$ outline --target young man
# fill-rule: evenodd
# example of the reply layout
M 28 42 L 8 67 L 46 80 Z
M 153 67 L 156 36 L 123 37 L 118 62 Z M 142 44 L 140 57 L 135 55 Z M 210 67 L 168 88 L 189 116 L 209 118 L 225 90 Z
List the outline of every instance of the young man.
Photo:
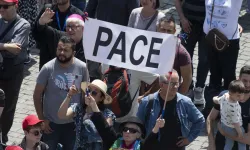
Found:
M 191 100 L 191 99 L 181 94 L 177 93 L 179 85 L 180 85 L 179 81 L 179 77 L 177 71 L 173 70 L 172 72 L 171 79 L 169 74 L 164 75 L 159 77 L 160 90 L 157 92 L 142 99 L 142 101 L 139 106 L 137 117 L 142 120 L 146 128 L 147 136 L 151 132 L 154 126 L 157 119 L 162 115 L 163 119 L 165 119 L 165 126 L 160 130 L 160 134 L 150 134 L 156 138 L 159 138 L 159 142 L 155 143 L 154 148 L 158 150 L 162 150 L 168 148 L 170 149 L 181 150 L 186 148 L 184 147 L 188 145 L 196 138 L 203 128 L 205 123 L 205 120 L 203 116 L 200 112 L 194 105 Z M 165 98 L 168 90 L 168 96 L 166 100 L 166 106 L 164 114 L 162 114 L 163 107 L 165 102 Z M 191 122 L 192 126 L 188 123 Z
M 198 41 L 198 54 L 199 60 L 197 70 L 197 74 L 195 87 L 193 90 L 193 85 L 189 88 L 191 88 L 191 93 L 194 92 L 194 100 L 194 104 L 199 105 L 204 105 L 205 101 L 204 96 L 204 89 L 207 76 L 209 68 L 208 64 L 207 51 L 205 51 L 204 47 L 205 41 L 205 37 L 203 31 L 203 25 L 205 18 L 205 0 L 185 0 L 182 4 L 182 0 L 175 0 L 175 5 L 178 13 L 180 17 L 180 20 L 182 29 L 181 33 L 183 34 L 184 33 L 188 35 L 188 39 L 182 39 L 182 43 L 189 53 L 192 60 L 194 52 L 194 49 Z
M 3 62 L 0 62 L 1 65 L 0 70 L 0 87 L 5 93 L 5 108 L 3 111 L 0 121 L 0 125 L 2 126 L 3 142 L 4 144 L 9 140 L 7 136 L 13 122 L 15 110 L 18 98 L 19 93 L 23 78 L 24 60 L 27 58 L 28 38 L 30 30 L 30 24 L 26 20 L 22 18 L 17 14 L 18 0 L 0 0 L 0 55 L 3 59 Z
M 174 68 L 178 73 L 180 77 L 182 77 L 183 80 L 178 91 L 180 93 L 184 95 L 186 95 L 189 89 L 190 85 L 192 81 L 192 68 L 191 64 L 192 62 L 189 54 L 186 49 L 185 49 L 181 43 L 180 42 L 177 46 L 176 50 L 176 54 L 174 62 Z M 176 30 L 176 28 L 175 19 L 172 17 L 164 17 L 159 20 L 159 23 L 157 27 L 157 32 L 165 33 L 170 34 L 175 34 Z
M 34 115 L 29 115 L 23 120 L 22 125 L 22 126 L 25 136 L 22 141 L 20 145 L 19 146 L 24 149 L 27 150 L 38 150 L 36 149 L 43 150 L 47 150 L 50 148 L 46 144 L 40 141 L 42 136 L 42 126 L 43 120 L 38 119 L 38 117 Z
M 73 96 L 71 100 L 72 104 L 76 103 L 80 103 L 82 96 L 80 88 L 81 82 L 85 82 L 88 81 L 88 72 L 85 63 L 74 57 L 75 53 L 75 44 L 74 40 L 64 35 L 59 41 L 56 53 L 56 58 L 55 58 L 44 65 L 39 74 L 37 79 L 37 83 L 35 89 L 33 97 L 36 110 L 39 119 L 44 120 L 45 125 L 44 130 L 43 141 L 49 146 L 49 150 L 55 150 L 58 143 L 60 143 L 63 145 L 64 149 L 71 150 L 73 149 L 75 141 L 75 126 L 72 120 L 63 120 L 59 119 L 57 114 L 60 106 L 63 101 L 67 95 L 69 88 L 74 84 L 78 88 L 79 93 Z
M 250 111 L 250 66 L 243 66 L 240 71 L 239 80 L 241 80 L 245 86 L 246 92 L 245 90 L 244 99 L 240 102 L 239 103 L 241 107 L 241 112 L 243 124 L 243 128 L 245 129 L 245 132 L 249 134 L 250 122 L 250 115 L 249 117 Z M 214 138 L 214 122 L 217 118 L 219 116 L 220 110 L 220 105 L 214 105 L 214 106 L 209 115 L 207 119 L 207 128 L 209 144 L 209 149 L 213 150 L 214 149 L 223 149 L 225 144 L 225 137 L 220 134 L 222 133 L 218 132 L 217 131 L 216 138 Z M 248 142 L 250 138 L 249 136 L 242 139 L 235 137 L 232 139 L 242 143 L 249 144 Z M 234 144 L 234 148 L 233 149 L 237 150 L 237 144 Z M 220 94 L 221 95 L 227 91 L 225 91 Z M 247 148 L 248 150 L 248 145 Z
M 32 30 L 33 35 L 37 43 L 37 46 L 40 50 L 40 58 L 39 69 L 41 69 L 44 64 L 51 60 L 55 57 L 55 49 L 49 46 L 47 43 L 48 40 L 45 39 L 49 38 L 42 32 L 39 31 L 39 19 L 40 19 L 42 15 L 48 7 L 56 14 L 51 17 L 51 21 L 46 24 L 46 26 L 53 27 L 51 28 L 56 29 L 60 31 L 66 31 L 66 21 L 69 16 L 73 14 L 78 14 L 82 16 L 84 16 L 83 12 L 74 6 L 70 4 L 70 0 L 58 0 L 55 5 L 49 4 L 45 5 L 45 6 L 40 12 L 36 20 L 34 28 Z

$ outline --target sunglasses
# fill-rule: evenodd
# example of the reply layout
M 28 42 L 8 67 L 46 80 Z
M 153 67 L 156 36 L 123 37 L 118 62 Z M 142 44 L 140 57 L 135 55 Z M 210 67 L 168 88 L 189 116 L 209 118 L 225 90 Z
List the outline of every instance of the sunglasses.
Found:
M 7 9 L 11 6 L 12 6 L 16 5 L 14 4 L 10 5 L 0 5 L 0 9 L 3 8 L 3 9 Z
M 140 132 L 136 129 L 125 127 L 123 128 L 123 132 L 125 132 L 130 131 L 128 132 L 134 134 L 138 132 L 138 133 Z
M 93 91 L 89 89 L 89 93 L 93 96 L 96 96 L 98 93 L 97 92 L 93 90 Z
M 43 131 L 41 130 L 34 130 L 33 132 L 29 132 L 31 133 L 35 136 L 40 136 L 38 135 L 43 134 Z

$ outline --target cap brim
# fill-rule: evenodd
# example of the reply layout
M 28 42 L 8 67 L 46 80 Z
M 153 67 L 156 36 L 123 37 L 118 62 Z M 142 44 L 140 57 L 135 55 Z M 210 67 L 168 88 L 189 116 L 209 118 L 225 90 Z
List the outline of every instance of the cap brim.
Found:
M 37 124 L 40 123 L 44 122 L 44 120 L 39 120 L 35 121 L 28 125 L 31 125 L 32 126 Z
M 99 89 L 101 92 L 102 90 L 102 94 L 103 92 L 105 96 L 104 104 L 108 104 L 112 103 L 112 97 L 110 96 L 104 91 L 97 86 L 93 84 L 86 82 L 82 82 L 81 84 L 81 88 L 84 92 L 85 93 L 86 92 L 86 88 L 90 85 L 95 87 Z

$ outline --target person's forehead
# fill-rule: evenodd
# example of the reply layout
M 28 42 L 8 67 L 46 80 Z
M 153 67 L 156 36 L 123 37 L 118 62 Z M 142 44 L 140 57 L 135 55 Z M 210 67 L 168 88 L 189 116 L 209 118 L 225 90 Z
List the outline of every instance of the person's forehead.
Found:
M 174 28 L 174 23 L 172 21 L 168 22 L 169 21 L 162 21 L 160 24 L 163 29 L 163 27 L 168 28 Z
M 250 80 L 250 74 L 246 74 L 245 73 L 241 74 L 240 78 L 243 79 L 245 79 Z
M 59 47 L 64 48 L 71 48 L 71 44 L 69 43 L 64 43 L 60 41 L 58 44 Z
M 79 25 L 80 25 L 79 22 L 75 21 L 69 21 L 68 20 L 67 25 L 76 25 L 74 26 Z

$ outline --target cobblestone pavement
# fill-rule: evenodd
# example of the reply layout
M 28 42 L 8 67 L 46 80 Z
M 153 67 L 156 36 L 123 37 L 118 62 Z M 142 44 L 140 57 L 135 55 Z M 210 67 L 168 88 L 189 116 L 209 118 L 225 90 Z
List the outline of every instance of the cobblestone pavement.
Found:
M 31 63 L 26 66 L 25 71 L 25 77 L 21 89 L 17 106 L 15 116 L 14 122 L 10 132 L 9 133 L 9 143 L 19 143 L 23 137 L 23 132 L 21 127 L 21 123 L 24 117 L 29 114 L 36 114 L 33 102 L 33 97 L 32 97 L 38 72 L 39 51 L 36 49 L 32 50 L 32 55 L 33 59 Z M 246 64 L 250 65 L 250 15 L 246 15 L 246 9 L 247 5 L 245 0 L 240 15 L 239 23 L 240 23 L 244 29 L 244 33 L 242 35 L 240 43 L 240 47 L 241 47 L 237 64 L 237 77 L 241 67 Z M 189 150 L 207 149 L 208 143 L 206 134 L 204 129 L 204 131 L 195 141 L 190 144 L 187 148 Z M 164 13 L 171 14 L 176 18 L 178 25 L 179 23 L 179 18 L 173 4 L 173 0 L 167 0 L 161 0 L 166 1 L 160 5 L 164 7 L 161 8 Z M 195 71 L 194 72 L 196 75 L 196 69 L 198 61 L 197 51 L 196 49 L 195 55 L 193 59 Z M 180 29 L 179 24 L 177 27 L 179 32 Z

